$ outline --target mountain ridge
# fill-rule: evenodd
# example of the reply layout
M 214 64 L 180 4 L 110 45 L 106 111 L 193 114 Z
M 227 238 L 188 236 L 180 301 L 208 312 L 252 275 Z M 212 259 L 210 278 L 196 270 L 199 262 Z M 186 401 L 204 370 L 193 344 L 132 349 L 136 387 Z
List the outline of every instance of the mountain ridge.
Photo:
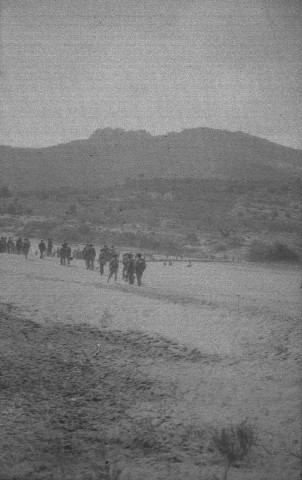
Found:
M 287 177 L 302 176 L 302 151 L 274 143 L 268 140 L 241 132 L 233 132 L 205 127 L 190 129 L 159 135 L 152 135 L 145 130 L 97 129 L 86 139 L 81 139 L 42 148 L 29 148 L 0 145 L 1 183 L 10 185 L 17 190 L 49 189 L 66 186 L 90 188 L 124 182 L 130 178 L 175 177 L 219 178 L 226 179 L 249 180 L 265 179 L 272 180 Z

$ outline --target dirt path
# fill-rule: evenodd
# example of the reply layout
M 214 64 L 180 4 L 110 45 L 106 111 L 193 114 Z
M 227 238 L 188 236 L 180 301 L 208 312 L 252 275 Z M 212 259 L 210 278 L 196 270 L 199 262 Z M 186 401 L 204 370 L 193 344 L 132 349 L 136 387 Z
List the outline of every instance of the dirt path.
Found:
M 207 265 L 195 266 L 193 271 L 179 264 L 172 267 L 165 267 L 153 264 L 148 264 L 143 287 L 129 286 L 120 281 L 115 285 L 106 283 L 106 278 L 83 268 L 83 263 L 75 260 L 72 267 L 63 269 L 55 258 L 42 261 L 32 257 L 29 261 L 16 256 L 2 255 L 0 267 L 2 275 L 0 298 L 17 304 L 28 310 L 29 317 L 37 321 L 72 322 L 77 323 L 88 322 L 94 325 L 105 323 L 113 328 L 134 329 L 159 333 L 195 346 L 211 353 L 239 353 L 241 343 L 258 341 L 259 337 L 268 336 L 272 327 L 271 320 L 286 318 L 299 319 L 301 297 L 299 287 L 299 272 L 294 270 L 266 270 L 254 267 L 247 267 L 223 265 Z
M 114 425 L 121 433 L 120 455 L 123 461 L 145 478 L 182 478 L 210 480 L 215 475 L 221 475 L 222 460 L 211 448 L 209 441 L 212 428 L 248 418 L 256 425 L 260 444 L 253 450 L 250 461 L 233 470 L 230 479 L 299 479 L 299 459 L 290 452 L 299 453 L 300 431 L 300 349 L 301 331 L 300 316 L 301 296 L 299 271 L 284 268 L 270 269 L 248 266 L 206 265 L 189 272 L 184 266 L 166 267 L 149 264 L 142 289 L 122 284 L 110 285 L 96 272 L 85 271 L 82 263 L 76 261 L 71 268 L 62 268 L 54 258 L 41 261 L 34 257 L 28 260 L 14 255 L 0 255 L 0 303 L 15 305 L 14 315 L 4 306 L 5 329 L 1 331 L 3 359 L 14 365 L 16 350 L 20 359 L 12 370 L 18 372 L 24 359 L 33 367 L 39 357 L 43 362 L 33 377 L 41 377 L 41 371 L 46 367 L 48 383 L 56 375 L 51 362 L 61 358 L 81 370 L 84 364 L 89 365 L 84 405 L 89 421 L 84 429 L 77 424 L 72 434 L 81 443 L 91 429 L 91 419 L 97 416 L 98 408 L 86 396 L 100 381 L 98 370 L 103 362 L 114 369 L 110 384 L 101 388 L 112 389 L 124 382 L 117 374 L 123 368 L 125 375 L 149 379 L 154 396 L 149 391 L 141 395 L 141 387 L 134 386 L 128 396 L 121 393 L 124 402 L 122 407 L 114 406 L 114 416 L 119 407 L 124 413 Z M 139 452 L 133 445 L 126 447 L 133 424 L 152 437 L 149 446 Z M 62 391 L 57 387 L 52 390 L 53 402 L 64 412 L 67 407 L 61 398 Z M 15 408 L 17 394 L 12 392 L 5 409 Z M 83 388 L 84 378 L 80 375 L 75 383 L 75 392 Z M 99 342 L 103 345 L 101 362 L 94 356 Z M 30 320 L 37 322 L 42 326 L 36 329 L 21 323 Z M 109 425 L 101 422 L 98 428 L 108 431 Z M 44 411 L 35 411 L 42 423 Z M 14 426 L 14 413 L 8 419 Z M 161 421 L 166 418 L 166 425 L 164 429 Z M 203 435 L 202 448 L 200 442 L 201 430 Z M 41 473 L 32 478 L 42 479 Z M 84 322 L 92 327 L 81 327 Z M 14 320 L 18 316 L 27 320 Z M 37 396 L 35 407 L 40 403 Z M 16 323 L 16 331 L 11 330 Z

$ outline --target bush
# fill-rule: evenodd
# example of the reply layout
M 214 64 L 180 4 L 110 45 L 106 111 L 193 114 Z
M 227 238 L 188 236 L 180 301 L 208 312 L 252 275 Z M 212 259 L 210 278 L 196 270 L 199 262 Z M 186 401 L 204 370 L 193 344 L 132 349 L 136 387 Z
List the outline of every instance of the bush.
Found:
M 192 245 L 196 245 L 199 241 L 199 239 L 196 233 L 191 233 L 186 236 L 186 242 Z
M 58 226 L 52 231 L 52 237 L 57 241 L 62 241 L 64 240 L 68 242 L 75 243 L 85 243 L 89 241 L 93 242 L 94 238 L 94 234 L 91 229 L 89 225 L 83 224 L 79 226 L 68 225 Z
M 52 221 L 30 221 L 24 226 L 23 231 L 23 235 L 29 237 L 35 237 L 37 236 L 43 238 L 52 237 L 52 233 L 56 226 L 56 222 Z
M 9 218 L 5 217 L 6 218 L 0 218 L 0 226 L 1 228 L 10 227 L 10 226 L 15 225 L 16 221 L 15 219 L 8 217 Z
M 7 205 L 3 212 L 4 213 L 10 214 L 13 215 L 21 215 L 23 214 L 23 210 L 21 205 L 20 204 L 15 202 L 16 203 L 11 203 Z
M 0 189 L 0 197 L 4 198 L 8 198 L 12 196 L 12 192 L 11 194 L 10 190 L 8 186 L 2 186 Z
M 298 254 L 287 246 L 279 242 L 276 242 L 272 244 L 257 240 L 254 240 L 250 245 L 248 253 L 248 259 L 253 262 L 268 262 L 279 261 L 296 262 L 300 259 Z
M 232 465 L 239 460 L 243 459 L 249 452 L 251 448 L 256 442 L 254 431 L 251 425 L 244 421 L 237 425 L 232 425 L 223 428 L 219 431 L 215 431 L 212 439 L 215 446 L 226 459 L 227 462 L 223 478 L 225 480 L 227 479 L 228 472 Z

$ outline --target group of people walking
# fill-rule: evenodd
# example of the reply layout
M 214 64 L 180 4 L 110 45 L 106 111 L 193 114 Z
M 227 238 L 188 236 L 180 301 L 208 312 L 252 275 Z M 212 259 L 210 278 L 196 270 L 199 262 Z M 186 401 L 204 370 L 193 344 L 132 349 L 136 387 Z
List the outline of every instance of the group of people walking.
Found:
M 22 254 L 27 258 L 30 250 L 31 244 L 28 238 L 24 238 L 20 237 L 15 241 L 10 237 L 9 236 L 7 240 L 7 237 L 1 236 L 0 241 L 0 253 L 6 253 L 10 254 L 15 253 L 19 255 Z
M 138 286 L 142 286 L 142 278 L 146 265 L 145 259 L 140 252 L 135 255 L 132 253 L 124 253 L 120 259 L 120 254 L 114 246 L 104 245 L 100 250 L 98 260 L 100 274 L 104 275 L 105 271 L 105 267 L 108 262 L 109 272 L 107 279 L 108 284 L 113 277 L 116 283 L 120 262 L 122 265 L 122 279 L 132 285 L 137 281 Z M 46 243 L 42 238 L 38 245 L 38 250 L 34 253 L 40 256 L 40 259 L 57 256 L 60 260 L 61 266 L 70 266 L 70 261 L 74 258 L 82 258 L 85 262 L 86 269 L 91 270 L 95 269 L 96 250 L 92 243 L 87 243 L 83 250 L 75 250 L 72 255 L 72 249 L 65 240 L 60 247 L 54 248 L 52 239 L 48 239 Z M 12 253 L 23 254 L 27 258 L 31 248 L 31 244 L 28 238 L 19 237 L 15 241 L 10 237 L 5 237 L 1 236 L 0 241 L 0 253 Z
M 123 267 L 122 274 L 122 279 L 132 285 L 136 278 L 138 286 L 142 286 L 142 279 L 143 273 L 146 267 L 146 261 L 139 252 L 135 257 L 132 253 L 124 253 L 122 256 L 122 263 Z M 116 282 L 117 278 L 119 266 L 119 253 L 114 246 L 109 247 L 105 244 L 100 250 L 98 258 L 100 273 L 102 275 L 104 274 L 104 270 L 107 263 L 109 264 L 109 274 L 107 280 L 108 284 L 112 276 Z M 84 247 L 83 254 L 83 259 L 85 260 L 86 268 L 93 270 L 96 256 L 96 251 L 93 244 L 88 244 Z

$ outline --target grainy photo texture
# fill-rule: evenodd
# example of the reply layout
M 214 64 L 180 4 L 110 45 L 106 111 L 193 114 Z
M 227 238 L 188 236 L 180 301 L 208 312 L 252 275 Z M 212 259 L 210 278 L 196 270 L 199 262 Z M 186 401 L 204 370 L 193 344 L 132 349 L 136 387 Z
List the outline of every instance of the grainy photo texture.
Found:
M 1 95 L 0 172 L 0 480 L 299 480 L 301 473 L 301 317 L 302 295 L 302 108 L 301 95 L 302 9 L 300 0 L 2 0 L 0 7 L 0 73 Z

